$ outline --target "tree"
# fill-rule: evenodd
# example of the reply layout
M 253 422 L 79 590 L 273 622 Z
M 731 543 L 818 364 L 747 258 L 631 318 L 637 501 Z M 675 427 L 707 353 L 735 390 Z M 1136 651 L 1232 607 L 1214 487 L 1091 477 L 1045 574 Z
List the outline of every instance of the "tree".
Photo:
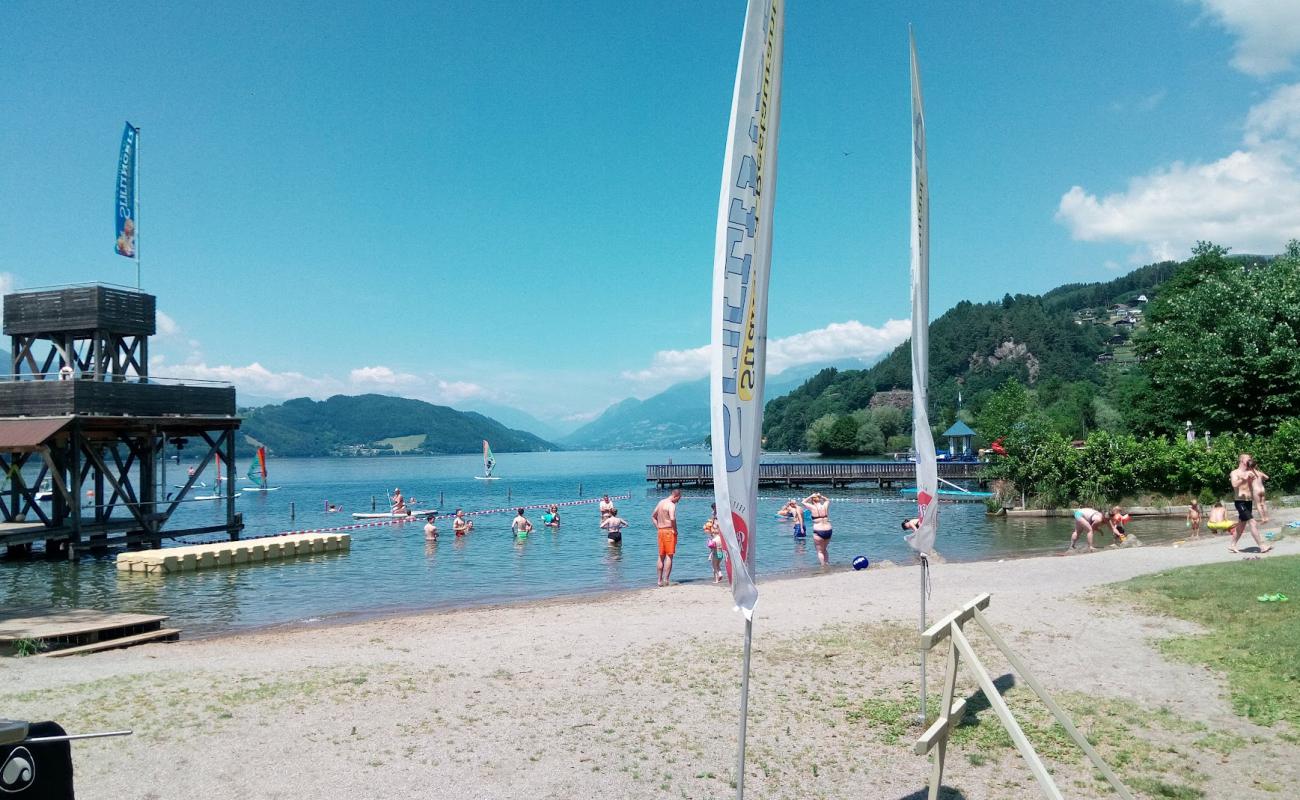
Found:
M 871 417 L 883 436 L 887 438 L 903 433 L 906 420 L 903 411 L 893 406 L 881 406 L 871 410 Z
M 1151 389 L 1168 416 L 1157 423 L 1162 432 L 1176 434 L 1188 419 L 1198 428 L 1249 433 L 1270 433 L 1284 420 L 1300 413 L 1300 257 L 1288 253 L 1265 267 L 1250 269 L 1228 259 L 1224 248 L 1200 242 L 1189 260 L 1148 308 L 1148 328 L 1136 337 L 1137 349 Z
M 863 421 L 859 423 L 854 444 L 854 450 L 858 453 L 872 455 L 878 455 L 884 452 L 886 440 L 881 428 L 874 419 L 874 415 L 870 415 Z
M 828 414 L 814 420 L 808 427 L 805 434 L 805 445 L 811 450 L 822 451 L 829 437 L 830 431 L 836 420 L 835 414 Z
M 850 454 L 856 452 L 856 443 L 859 426 L 858 422 L 850 415 L 843 415 L 836 418 L 823 442 L 821 449 L 822 454 Z
M 979 433 L 989 441 L 1008 435 L 1016 424 L 1027 417 L 1031 409 L 1031 400 L 1025 388 L 1019 381 L 1013 379 L 1008 381 L 986 401 L 977 417 Z

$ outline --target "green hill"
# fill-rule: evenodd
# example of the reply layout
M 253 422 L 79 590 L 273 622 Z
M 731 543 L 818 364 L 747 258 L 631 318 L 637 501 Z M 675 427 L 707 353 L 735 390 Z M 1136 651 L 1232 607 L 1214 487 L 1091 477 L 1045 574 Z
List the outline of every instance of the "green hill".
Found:
M 1087 311 L 1099 312 L 1117 303 L 1136 303 L 1139 296 L 1154 297 L 1162 283 L 1172 277 L 1180 264 L 1174 261 L 1148 265 L 1108 282 L 1063 285 L 1042 295 L 1005 295 L 1001 301 L 981 303 L 961 302 L 934 321 L 930 329 L 930 388 L 931 421 L 945 427 L 953 421 L 960 390 L 965 408 L 979 408 L 983 401 L 1011 377 L 1029 386 L 1047 386 L 1051 395 L 1072 394 L 1060 387 L 1101 386 L 1114 379 L 1111 368 L 1096 363 L 1114 332 L 1099 313 L 1098 324 L 1087 320 Z M 877 392 L 911 388 L 910 339 L 875 366 L 865 370 L 824 370 L 794 392 L 770 402 L 765 408 L 764 431 L 768 450 L 796 449 L 808 446 L 805 435 L 811 423 L 828 415 L 841 416 L 866 407 Z M 1086 429 L 1092 420 L 1081 420 Z
M 241 430 L 241 448 L 251 448 L 249 440 L 265 445 L 272 454 L 283 456 L 373 455 L 395 452 L 394 442 L 415 446 L 405 452 L 446 454 L 479 452 L 485 438 L 497 452 L 542 451 L 556 449 L 554 445 L 530 433 L 510 429 L 490 418 L 474 412 L 463 412 L 413 399 L 368 394 L 357 396 L 338 395 L 320 402 L 302 398 L 246 411 Z

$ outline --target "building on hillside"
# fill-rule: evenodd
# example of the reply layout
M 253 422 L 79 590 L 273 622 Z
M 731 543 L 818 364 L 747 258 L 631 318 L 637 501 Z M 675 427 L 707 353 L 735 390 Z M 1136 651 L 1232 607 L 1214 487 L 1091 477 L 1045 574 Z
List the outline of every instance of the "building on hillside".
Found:
M 1136 299 L 1141 303 L 1145 303 L 1149 302 L 1148 298 L 1146 294 L 1142 294 Z

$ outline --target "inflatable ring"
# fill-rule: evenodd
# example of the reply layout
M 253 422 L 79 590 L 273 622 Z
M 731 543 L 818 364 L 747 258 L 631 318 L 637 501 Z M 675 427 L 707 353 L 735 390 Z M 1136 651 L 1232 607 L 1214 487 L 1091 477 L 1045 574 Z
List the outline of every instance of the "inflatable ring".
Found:
M 1206 523 L 1207 528 L 1213 530 L 1229 530 L 1234 527 L 1234 523 L 1230 521 L 1225 520 L 1223 521 L 1211 521 Z

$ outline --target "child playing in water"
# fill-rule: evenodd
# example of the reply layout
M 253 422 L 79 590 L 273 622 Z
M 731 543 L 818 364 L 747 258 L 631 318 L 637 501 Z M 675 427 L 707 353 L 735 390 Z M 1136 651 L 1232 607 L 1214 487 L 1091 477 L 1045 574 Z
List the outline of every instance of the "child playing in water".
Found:
M 560 514 L 557 505 L 552 504 L 547 512 L 544 516 L 544 523 L 547 527 L 558 528 L 560 525 Z
M 1070 541 L 1070 549 L 1074 549 L 1080 534 L 1085 534 L 1089 550 L 1093 550 L 1094 533 L 1103 523 L 1107 523 L 1111 529 L 1116 544 L 1121 544 L 1127 539 L 1123 523 L 1128 520 L 1121 507 L 1115 505 L 1107 514 L 1092 508 L 1084 508 L 1076 509 L 1074 513 L 1075 526 Z
M 627 526 L 627 522 L 618 515 L 618 509 L 611 505 L 608 511 L 608 515 L 600 522 L 600 527 L 607 532 L 607 540 L 610 545 L 617 545 L 621 543 L 622 530 Z
M 706 536 L 707 546 L 709 550 L 709 559 L 713 571 L 715 583 L 719 583 L 723 580 L 722 565 L 725 549 L 725 543 L 721 534 L 721 529 L 717 519 L 716 504 L 711 504 L 712 513 L 709 519 L 704 523 L 703 530 Z
M 1233 527 L 1233 522 L 1227 519 L 1227 515 L 1226 508 L 1220 500 L 1214 504 L 1209 513 L 1206 528 L 1216 533 L 1220 533 L 1228 531 Z
M 1187 515 L 1187 524 L 1191 531 L 1191 538 L 1199 538 L 1200 525 L 1202 513 L 1197 499 L 1193 498 L 1190 502 L 1189 509 Z

